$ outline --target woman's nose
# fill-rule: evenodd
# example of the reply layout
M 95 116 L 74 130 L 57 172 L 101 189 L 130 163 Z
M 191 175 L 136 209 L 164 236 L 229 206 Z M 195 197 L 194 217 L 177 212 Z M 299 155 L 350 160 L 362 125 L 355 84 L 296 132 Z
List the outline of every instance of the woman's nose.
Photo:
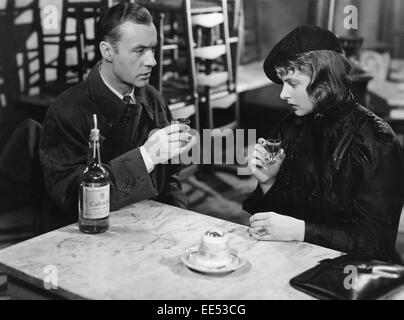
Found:
M 290 97 L 290 93 L 287 89 L 285 85 L 283 85 L 282 90 L 280 94 L 280 98 L 283 100 L 288 100 Z

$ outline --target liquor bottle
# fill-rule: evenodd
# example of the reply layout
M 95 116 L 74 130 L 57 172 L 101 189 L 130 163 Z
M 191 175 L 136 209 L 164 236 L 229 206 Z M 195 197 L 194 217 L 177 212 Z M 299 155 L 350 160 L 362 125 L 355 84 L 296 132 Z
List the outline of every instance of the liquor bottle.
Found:
M 79 228 L 81 232 L 94 234 L 105 232 L 109 227 L 110 199 L 110 180 L 108 171 L 102 166 L 100 155 L 100 137 L 99 130 L 97 127 L 97 118 L 95 114 L 93 115 L 94 123 L 94 127 L 91 131 L 89 139 L 89 145 L 88 164 L 84 171 L 80 176 L 79 193 Z

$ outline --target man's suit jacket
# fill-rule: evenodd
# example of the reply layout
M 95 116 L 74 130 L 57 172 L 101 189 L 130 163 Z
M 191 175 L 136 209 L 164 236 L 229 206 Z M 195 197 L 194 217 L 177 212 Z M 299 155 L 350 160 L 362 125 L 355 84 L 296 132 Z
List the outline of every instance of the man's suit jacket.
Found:
M 58 207 L 60 212 L 50 214 L 49 219 L 50 225 L 48 230 L 77 220 L 78 204 L 78 179 L 87 164 L 88 142 L 89 133 L 93 126 L 93 114 L 97 115 L 99 129 L 102 137 L 101 148 L 101 158 L 111 177 L 111 195 L 110 199 L 111 211 L 144 199 L 152 199 L 177 206 L 186 208 L 187 200 L 181 189 L 181 185 L 178 179 L 179 166 L 170 164 L 157 165 L 149 175 L 139 148 L 146 141 L 151 130 L 169 125 L 171 117 L 167 104 L 162 96 L 151 86 L 135 89 L 136 106 L 131 109 L 130 118 L 128 122 L 123 121 L 122 116 L 127 105 L 105 85 L 100 76 L 98 63 L 84 82 L 73 87 L 62 94 L 53 104 L 48 111 L 45 117 L 39 152 L 46 186 L 49 194 Z

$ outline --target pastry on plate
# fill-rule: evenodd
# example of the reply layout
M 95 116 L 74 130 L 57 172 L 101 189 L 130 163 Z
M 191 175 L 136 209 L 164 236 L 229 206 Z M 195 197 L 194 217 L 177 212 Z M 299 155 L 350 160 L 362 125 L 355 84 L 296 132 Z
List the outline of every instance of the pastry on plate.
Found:
M 195 261 L 198 265 L 210 268 L 219 268 L 224 267 L 230 264 L 232 260 L 232 255 L 228 243 L 228 238 L 222 231 L 218 230 L 210 230 L 205 232 L 205 233 L 202 237 L 197 254 L 196 253 Z

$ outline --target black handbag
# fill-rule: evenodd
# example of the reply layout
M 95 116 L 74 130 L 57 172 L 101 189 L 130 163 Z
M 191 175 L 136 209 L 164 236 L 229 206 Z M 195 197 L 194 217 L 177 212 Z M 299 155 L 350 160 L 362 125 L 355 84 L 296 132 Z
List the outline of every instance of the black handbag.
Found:
M 318 265 L 298 275 L 290 280 L 291 286 L 298 290 L 320 299 L 359 300 L 377 299 L 386 295 L 404 284 L 404 266 L 389 263 L 377 260 L 366 260 L 353 255 L 345 255 L 332 259 L 327 259 L 320 261 Z

